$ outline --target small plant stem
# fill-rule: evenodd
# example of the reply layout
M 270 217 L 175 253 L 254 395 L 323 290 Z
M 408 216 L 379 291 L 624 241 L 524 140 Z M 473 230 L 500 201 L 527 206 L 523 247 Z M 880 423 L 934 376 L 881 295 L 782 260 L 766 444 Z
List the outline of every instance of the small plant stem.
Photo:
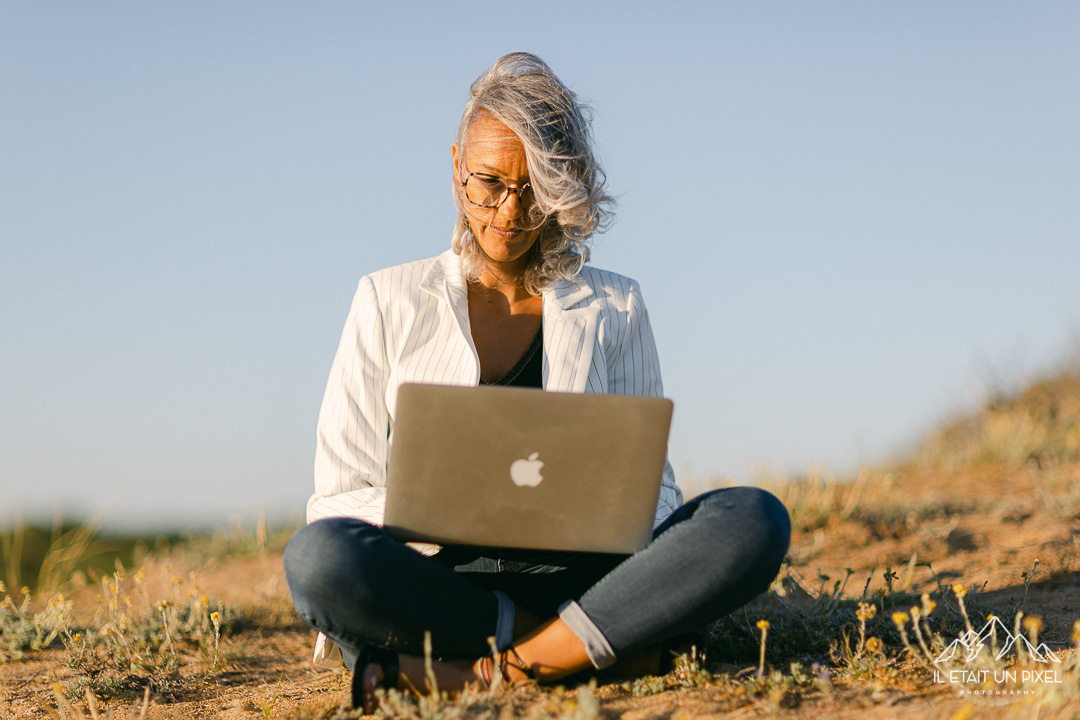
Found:
M 761 635 L 758 674 L 759 677 L 764 677 L 764 670 L 766 654 L 766 642 L 768 630 L 768 625 L 761 626 Z
M 437 680 L 433 669 L 432 650 L 432 643 L 430 631 L 425 631 L 424 640 L 424 650 L 425 672 L 433 698 L 438 696 L 438 689 Z
M 893 618 L 900 634 L 903 645 L 911 656 L 921 666 L 926 669 L 929 669 L 926 659 L 919 653 L 915 649 L 909 639 L 906 629 L 906 623 L 908 618 L 906 613 L 894 613 Z
M 973 626 L 968 615 L 964 601 L 963 594 L 957 594 L 956 596 L 959 608 L 967 630 L 971 632 L 974 632 Z
M 921 616 L 920 612 L 913 608 L 912 617 L 912 622 L 916 637 L 919 645 L 927 659 L 933 661 L 933 656 L 926 643 L 920 626 Z
M 166 641 L 165 646 L 170 647 L 172 646 L 173 642 L 171 634 L 167 612 L 167 608 L 163 607 L 160 611 L 162 616 L 164 629 L 166 636 Z
M 92 718 L 99 718 L 98 706 L 96 697 L 90 688 L 85 688 L 85 694 L 87 699 L 88 707 L 91 713 Z
M 874 572 L 872 569 L 870 573 L 867 577 L 862 594 L 861 599 L 865 601 L 868 596 L 868 589 L 870 584 L 873 577 Z
M 1017 639 L 1018 641 L 1015 644 L 1018 662 L 1022 664 L 1026 663 L 1027 659 L 1023 643 L 1019 641 L 1022 636 L 1021 634 L 1022 622 L 1024 615 L 1023 611 L 1018 611 L 1015 616 L 1014 625 L 1013 637 Z
M 1031 583 L 1037 570 L 1040 561 L 1036 558 L 1034 561 L 1031 571 L 1028 573 L 1024 573 L 1023 594 L 1019 606 L 1021 610 L 1025 608 L 1028 597 L 1029 589 Z

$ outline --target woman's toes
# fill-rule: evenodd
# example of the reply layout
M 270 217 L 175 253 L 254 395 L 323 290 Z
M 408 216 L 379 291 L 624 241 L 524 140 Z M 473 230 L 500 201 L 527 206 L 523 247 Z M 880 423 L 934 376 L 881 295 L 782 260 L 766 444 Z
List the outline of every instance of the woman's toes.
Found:
M 377 704 L 377 699 L 374 691 L 379 688 L 384 678 L 382 669 L 378 664 L 372 663 L 363 669 L 362 684 L 364 692 L 364 710 L 365 714 L 370 714 L 375 711 Z

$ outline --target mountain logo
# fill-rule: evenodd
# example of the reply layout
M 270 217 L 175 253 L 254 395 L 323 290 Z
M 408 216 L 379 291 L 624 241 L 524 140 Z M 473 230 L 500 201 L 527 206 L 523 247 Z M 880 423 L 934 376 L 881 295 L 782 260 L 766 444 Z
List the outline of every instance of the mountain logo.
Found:
M 961 652 L 965 653 L 964 662 L 972 662 L 986 647 L 989 653 L 998 642 L 1004 643 L 995 655 L 995 660 L 1000 660 L 1019 646 L 1023 648 L 1028 657 L 1036 662 L 1045 663 L 1051 662 L 1060 663 L 1061 659 L 1042 642 L 1036 649 L 1022 634 L 1014 635 L 997 616 L 991 616 L 982 629 L 977 632 L 968 629 L 942 651 L 934 661 L 935 664 L 953 660 Z

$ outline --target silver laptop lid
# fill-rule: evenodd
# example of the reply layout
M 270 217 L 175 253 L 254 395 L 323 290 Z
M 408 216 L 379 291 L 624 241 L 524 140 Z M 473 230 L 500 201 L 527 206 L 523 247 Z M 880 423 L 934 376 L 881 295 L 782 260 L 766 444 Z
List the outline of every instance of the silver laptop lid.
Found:
M 442 386 L 405 384 L 399 388 L 387 486 L 385 529 L 399 539 L 451 544 L 599 552 L 632 553 L 650 542 L 673 407 L 671 400 L 636 396 L 556 393 L 527 388 Z

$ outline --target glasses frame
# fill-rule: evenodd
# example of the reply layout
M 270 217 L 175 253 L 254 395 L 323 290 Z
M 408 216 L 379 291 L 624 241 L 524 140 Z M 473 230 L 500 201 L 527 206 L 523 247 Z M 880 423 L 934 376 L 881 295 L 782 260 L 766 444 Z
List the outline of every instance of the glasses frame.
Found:
M 501 177 L 487 173 L 469 172 L 459 184 L 462 189 L 462 196 L 471 206 L 489 210 L 494 210 L 500 207 L 509 197 L 511 193 L 517 194 L 519 203 L 524 207 L 527 203 L 522 199 L 522 194 L 526 189 L 532 187 L 529 182 L 524 183 L 517 187 L 511 186 Z M 466 189 L 467 182 L 474 176 L 493 178 L 502 183 L 505 189 L 502 195 L 494 205 L 486 205 L 473 201 L 468 195 Z

